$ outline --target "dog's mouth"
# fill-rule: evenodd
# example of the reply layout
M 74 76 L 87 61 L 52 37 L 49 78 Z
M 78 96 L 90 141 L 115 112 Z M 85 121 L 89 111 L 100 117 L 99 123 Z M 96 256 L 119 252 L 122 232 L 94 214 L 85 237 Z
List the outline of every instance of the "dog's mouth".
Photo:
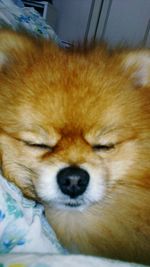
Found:
M 81 203 L 66 203 L 64 204 L 66 207 L 75 208 L 82 206 L 81 205 Z
M 66 201 L 61 201 L 56 203 L 56 201 L 53 205 L 53 207 L 57 208 L 55 209 L 66 210 L 73 210 L 71 211 L 75 210 L 73 211 L 77 210 L 81 210 L 84 209 L 86 205 L 85 205 L 84 201 L 74 200 L 70 199 Z

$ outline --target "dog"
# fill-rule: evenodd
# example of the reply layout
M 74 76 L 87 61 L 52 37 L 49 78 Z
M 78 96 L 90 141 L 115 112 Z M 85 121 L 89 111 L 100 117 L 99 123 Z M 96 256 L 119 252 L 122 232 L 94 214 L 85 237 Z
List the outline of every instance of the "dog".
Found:
M 69 51 L 58 47 L 50 41 L 35 38 L 23 33 L 19 33 L 9 30 L 1 30 L 0 35 L 0 147 L 1 169 L 4 176 L 7 180 L 16 184 L 27 198 L 35 199 L 44 205 L 46 216 L 61 243 L 73 253 L 81 253 L 143 263 L 150 264 L 150 163 L 150 51 L 145 49 L 121 50 L 108 51 L 104 45 L 97 45 L 92 49 L 82 49 Z

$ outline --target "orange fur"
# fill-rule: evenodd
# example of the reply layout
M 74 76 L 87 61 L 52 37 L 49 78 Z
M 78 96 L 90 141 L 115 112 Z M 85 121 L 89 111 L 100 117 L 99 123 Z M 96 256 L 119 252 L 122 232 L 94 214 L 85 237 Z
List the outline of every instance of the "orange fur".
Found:
M 83 53 L 65 51 L 46 40 L 37 40 L 26 35 L 2 30 L 0 34 L 0 152 L 2 172 L 7 179 L 16 183 L 27 197 L 40 199 L 37 191 L 39 174 L 43 168 L 50 168 L 62 162 L 66 164 L 73 164 L 78 165 L 87 164 L 93 169 L 104 174 L 105 193 L 103 198 L 82 211 L 74 210 L 70 211 L 56 209 L 44 201 L 47 218 L 54 229 L 60 241 L 73 252 L 78 252 L 97 255 L 150 264 L 150 166 L 149 162 L 150 154 L 150 51 L 125 51 L 109 54 L 105 48 L 98 46 L 91 51 Z M 93 144 L 105 144 L 112 143 L 116 146 L 111 151 L 93 151 Z M 53 149 L 40 149 L 27 144 L 31 143 L 44 144 Z

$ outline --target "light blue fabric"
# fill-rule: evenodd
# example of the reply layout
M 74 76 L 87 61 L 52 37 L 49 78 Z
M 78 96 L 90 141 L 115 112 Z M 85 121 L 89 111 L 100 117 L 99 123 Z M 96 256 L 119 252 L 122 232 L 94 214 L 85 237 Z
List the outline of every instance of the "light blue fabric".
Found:
M 14 185 L 10 183 L 0 175 L 0 254 L 6 253 L 23 252 L 57 253 L 65 253 L 65 250 L 61 247 L 56 238 L 55 234 L 52 229 L 47 222 L 43 214 L 43 209 L 42 205 L 38 204 L 34 201 L 24 198 L 20 190 Z
M 24 7 L 20 7 L 15 4 L 12 0 L 0 0 L 0 25 L 7 25 L 15 30 L 19 29 L 20 27 L 25 29 L 30 32 L 34 35 L 37 36 L 41 36 L 45 38 L 50 39 L 57 43 L 61 46 L 63 46 L 63 45 L 60 40 L 51 26 L 47 24 L 43 18 L 40 15 L 34 8 Z

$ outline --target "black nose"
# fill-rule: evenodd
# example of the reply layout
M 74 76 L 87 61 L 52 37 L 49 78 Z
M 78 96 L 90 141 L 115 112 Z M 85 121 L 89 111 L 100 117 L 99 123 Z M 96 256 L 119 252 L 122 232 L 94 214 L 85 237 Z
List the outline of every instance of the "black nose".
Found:
M 74 166 L 69 166 L 71 167 L 67 167 L 59 171 L 57 175 L 57 182 L 61 190 L 64 194 L 68 195 L 72 198 L 76 198 L 78 196 L 84 193 L 87 187 L 90 178 L 88 172 L 81 168 Z

